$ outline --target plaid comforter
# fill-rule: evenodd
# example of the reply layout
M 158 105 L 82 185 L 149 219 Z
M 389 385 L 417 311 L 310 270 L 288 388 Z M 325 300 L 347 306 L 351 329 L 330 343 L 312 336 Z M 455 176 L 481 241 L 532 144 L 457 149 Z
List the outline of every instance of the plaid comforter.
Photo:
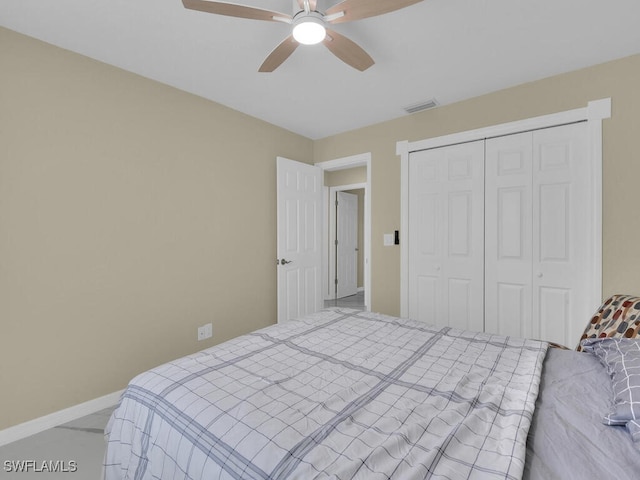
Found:
M 429 326 L 419 322 L 365 312 L 333 309 L 281 325 L 275 325 L 166 364 L 133 378 L 106 428 L 107 446 L 104 471 L 106 480 L 125 479 L 338 479 L 519 479 L 523 474 L 525 446 L 537 394 L 547 343 Z

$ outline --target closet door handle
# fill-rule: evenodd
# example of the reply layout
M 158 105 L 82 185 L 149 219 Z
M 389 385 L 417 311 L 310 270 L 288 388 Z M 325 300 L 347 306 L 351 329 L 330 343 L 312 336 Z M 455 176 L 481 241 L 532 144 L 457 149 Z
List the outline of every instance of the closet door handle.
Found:
M 543 274 L 544 273 L 541 272 L 537 273 L 537 277 L 540 278 L 544 277 L 543 276 Z
M 289 261 L 283 258 L 283 259 L 280 260 L 280 264 L 283 265 L 285 265 L 293 262 L 294 261 Z

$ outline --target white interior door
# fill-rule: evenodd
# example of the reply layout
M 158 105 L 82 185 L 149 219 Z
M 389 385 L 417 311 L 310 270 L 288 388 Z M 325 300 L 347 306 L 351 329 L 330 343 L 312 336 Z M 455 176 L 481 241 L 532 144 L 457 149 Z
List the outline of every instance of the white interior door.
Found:
M 322 308 L 321 270 L 322 194 L 322 171 L 318 167 L 278 157 L 277 162 L 277 257 L 278 319 L 279 323 L 318 311 Z
M 337 298 L 342 298 L 348 296 L 355 295 L 357 291 L 358 235 L 358 196 L 340 191 L 336 193 L 336 286 Z
M 409 273 L 408 290 L 409 317 L 435 325 L 482 331 L 484 327 L 484 151 L 484 141 L 477 141 L 463 144 L 411 153 L 409 159 L 409 218 L 408 225 Z

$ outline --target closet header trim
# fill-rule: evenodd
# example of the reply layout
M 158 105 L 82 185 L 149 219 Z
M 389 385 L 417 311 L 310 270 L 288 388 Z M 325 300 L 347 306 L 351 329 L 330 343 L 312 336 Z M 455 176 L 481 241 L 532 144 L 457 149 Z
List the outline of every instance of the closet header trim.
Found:
M 411 152 L 468 142 L 544 128 L 585 121 L 602 120 L 611 117 L 611 97 L 588 102 L 586 107 L 531 118 L 447 135 L 435 137 L 413 142 L 406 141 L 398 141 L 396 145 L 396 154 L 401 156 L 407 155 Z

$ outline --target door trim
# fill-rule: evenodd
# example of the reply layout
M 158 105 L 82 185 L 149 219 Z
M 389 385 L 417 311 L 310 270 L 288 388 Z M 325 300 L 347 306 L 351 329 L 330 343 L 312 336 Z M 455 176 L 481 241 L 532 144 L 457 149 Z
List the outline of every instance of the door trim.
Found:
M 591 208 L 593 215 L 591 219 L 593 231 L 601 233 L 593 235 L 591 249 L 596 260 L 593 264 L 591 294 L 587 301 L 592 302 L 594 311 L 601 302 L 602 296 L 602 130 L 602 121 L 611 117 L 611 97 L 597 100 L 589 101 L 586 107 L 467 131 L 411 142 L 405 140 L 396 143 L 396 153 L 401 159 L 401 232 L 400 236 L 401 262 L 400 298 L 401 316 L 408 316 L 408 238 L 409 156 L 412 152 L 473 141 L 577 122 L 587 121 L 588 138 L 587 153 L 593 168 L 593 182 L 590 189 L 593 193 Z
M 314 165 L 325 171 L 334 171 L 364 166 L 366 167 L 366 181 L 363 186 L 357 188 L 364 188 L 365 192 L 364 220 L 364 295 L 365 307 L 367 311 L 371 311 L 371 267 L 372 262 L 371 255 L 371 200 L 372 196 L 371 179 L 371 152 L 360 154 L 317 163 Z M 328 247 L 328 213 L 326 210 L 323 214 L 325 229 L 323 236 L 323 285 L 326 285 L 328 281 Z M 324 187 L 326 197 L 323 203 L 326 209 L 328 204 L 328 188 Z

